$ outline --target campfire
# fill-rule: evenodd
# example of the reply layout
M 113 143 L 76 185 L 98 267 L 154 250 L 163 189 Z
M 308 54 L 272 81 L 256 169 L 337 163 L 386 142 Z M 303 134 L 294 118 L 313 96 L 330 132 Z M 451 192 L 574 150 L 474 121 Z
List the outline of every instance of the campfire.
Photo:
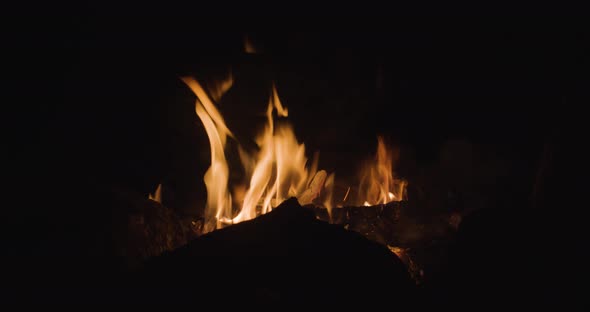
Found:
M 183 81 L 196 97 L 195 112 L 204 127 L 209 141 L 210 155 L 210 165 L 203 178 L 207 193 L 207 200 L 203 222 L 197 229 L 199 236 L 207 233 L 258 217 L 271 211 L 289 198 L 296 198 L 303 209 L 311 209 L 315 214 L 316 218 L 360 233 L 372 240 L 388 246 L 390 251 L 403 261 L 415 282 L 420 282 L 422 271 L 413 260 L 408 248 L 400 247 L 395 227 L 406 199 L 406 180 L 394 176 L 394 162 L 399 156 L 381 135 L 377 137 L 376 151 L 360 165 L 356 185 L 345 185 L 336 179 L 336 173 L 318 168 L 319 152 L 315 153 L 312 159 L 308 159 L 304 143 L 299 142 L 288 119 L 288 108 L 281 103 L 276 87 L 272 86 L 266 110 L 264 127 L 255 139 L 256 149 L 248 150 L 239 144 L 216 105 L 224 94 L 232 87 L 233 81 L 230 74 L 227 79 L 211 85 L 208 89 L 193 77 L 182 77 Z M 244 177 L 239 183 L 231 185 L 229 159 L 234 159 L 232 152 L 238 154 Z M 161 203 L 162 184 L 149 198 Z M 234 140 L 233 149 L 228 148 L 228 140 Z M 335 192 L 336 185 L 345 192 Z
M 315 153 L 313 159 L 308 159 L 304 143 L 299 142 L 290 123 L 286 120 L 289 110 L 281 103 L 276 87 L 272 87 L 271 94 L 265 114 L 266 122 L 264 129 L 255 139 L 257 149 L 252 151 L 246 149 L 237 142 L 237 149 L 229 150 L 227 142 L 236 138 L 226 124 L 223 117 L 217 108 L 216 103 L 233 84 L 232 77 L 228 76 L 227 80 L 220 82 L 207 89 L 193 77 L 183 77 L 183 81 L 196 96 L 195 111 L 206 131 L 211 151 L 211 164 L 203 178 L 206 186 L 207 196 L 203 234 L 220 228 L 252 219 L 271 210 L 290 197 L 296 197 L 301 205 L 316 208 L 318 217 L 330 222 L 343 222 L 341 215 L 349 213 L 352 207 L 359 209 L 382 209 L 405 198 L 406 181 L 394 177 L 393 165 L 394 157 L 393 150 L 382 137 L 378 137 L 376 152 L 373 158 L 367 161 L 361 168 L 357 185 L 348 186 L 342 197 L 334 197 L 334 186 L 338 182 L 334 172 L 329 173 L 318 168 L 319 154 Z M 230 185 L 230 174 L 227 153 L 238 152 L 245 176 L 240 184 Z M 161 202 L 161 184 L 150 198 Z
M 184 76 L 179 79 L 194 96 L 194 111 L 206 134 L 208 146 L 199 146 L 203 151 L 209 150 L 207 169 L 202 176 L 195 175 L 192 179 L 204 181 L 205 189 L 194 189 L 195 194 L 206 195 L 206 201 L 196 209 L 200 212 L 187 220 L 180 220 L 169 214 L 154 217 L 173 221 L 166 222 L 166 228 L 177 228 L 162 237 L 150 238 L 148 234 L 140 245 L 151 246 L 150 241 L 160 241 L 166 250 L 173 250 L 196 238 L 266 215 L 294 197 L 300 209 L 310 213 L 317 219 L 363 235 L 370 240 L 378 243 L 401 260 L 415 283 L 423 283 L 425 271 L 438 264 L 429 262 L 447 248 L 446 244 L 461 221 L 461 214 L 444 212 L 431 215 L 423 211 L 445 203 L 438 194 L 425 194 L 422 187 L 417 194 L 414 189 L 410 201 L 407 179 L 399 174 L 400 150 L 387 136 L 376 133 L 373 144 L 365 144 L 364 159 L 345 160 L 346 168 L 334 167 L 329 172 L 320 166 L 320 150 L 309 151 L 295 132 L 295 126 L 290 118 L 290 109 L 280 100 L 279 89 L 274 83 L 269 85 L 267 102 L 257 113 L 265 118 L 254 120 L 239 120 L 259 130 L 251 137 L 244 137 L 243 133 L 235 132 L 220 109 L 226 96 L 234 86 L 234 78 L 230 69 L 223 78 Z M 164 180 L 149 197 L 152 202 L 158 202 L 165 210 L 167 186 Z M 244 51 L 249 54 L 257 54 L 250 41 L 246 40 Z M 146 252 L 144 259 L 159 254 L 159 249 L 155 252 Z M 264 223 L 273 222 L 274 217 L 264 218 Z M 424 181 L 416 180 L 419 188 L 425 185 Z M 145 231 L 156 234 L 159 229 Z M 238 98 L 234 105 L 241 105 Z M 322 131 L 321 127 L 313 131 Z
M 11 160 L 8 193 L 5 256 L 14 260 L 5 266 L 15 273 L 5 290 L 21 286 L 28 298 L 19 302 L 45 302 L 45 298 L 85 301 L 85 305 L 109 298 L 148 303 L 184 301 L 197 308 L 204 301 L 226 307 L 231 300 L 241 307 L 253 299 L 279 309 L 300 302 L 312 307 L 314 298 L 348 307 L 353 300 L 365 307 L 372 302 L 397 307 L 405 297 L 413 310 L 423 301 L 436 308 L 477 307 L 499 300 L 505 308 L 514 298 L 526 304 L 570 297 L 568 286 L 580 281 L 578 252 L 584 244 L 577 189 L 585 186 L 572 178 L 581 175 L 582 122 L 565 104 L 584 104 L 584 35 L 577 23 L 562 34 L 553 27 L 534 27 L 522 18 L 504 27 L 484 25 L 472 19 L 444 27 L 449 19 L 373 18 L 374 24 L 347 15 L 335 22 L 322 13 L 314 20 L 295 13 L 290 21 L 279 15 L 230 14 L 225 8 L 207 22 L 202 5 L 182 7 L 182 14 L 170 21 L 150 15 L 135 21 L 129 14 L 115 18 L 73 13 L 73 19 L 33 19 L 44 27 L 19 22 L 7 47 L 23 49 L 10 58 L 16 69 L 6 79 L 24 83 L 12 104 L 23 108 L 23 120 L 9 118 L 9 125 L 20 126 L 9 133 L 11 146 L 5 148 L 18 162 Z M 542 252 L 548 243 L 564 251 L 560 254 Z M 416 289 L 419 299 L 407 295 Z M 94 288 L 105 281 L 104 291 Z M 528 289 L 532 297 L 521 296 Z

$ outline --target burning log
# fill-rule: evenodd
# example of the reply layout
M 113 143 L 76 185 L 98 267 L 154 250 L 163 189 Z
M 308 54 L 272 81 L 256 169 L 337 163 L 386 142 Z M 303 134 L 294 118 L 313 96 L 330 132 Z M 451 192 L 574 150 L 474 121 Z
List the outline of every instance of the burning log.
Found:
M 348 206 L 331 209 L 331 216 L 326 208 L 313 205 L 308 205 L 304 207 L 312 210 L 318 219 L 331 223 L 341 225 L 348 229 L 353 230 L 362 234 L 370 239 L 386 245 L 397 244 L 398 241 L 395 230 L 396 228 L 395 224 L 399 221 L 401 211 L 408 203 L 404 201 L 391 202 L 390 203 L 370 206 Z
M 123 253 L 132 259 L 145 259 L 162 254 L 165 251 L 172 250 L 185 244 L 191 239 L 196 237 L 199 224 L 195 221 L 180 217 L 168 208 L 155 201 L 149 200 L 144 202 L 142 210 L 132 213 L 129 217 L 129 225 L 128 229 L 127 242 L 124 246 Z
M 399 201 L 370 206 L 348 206 L 332 209 L 332 215 L 328 214 L 328 209 L 312 205 L 303 206 L 315 214 L 317 219 L 342 226 L 346 229 L 356 231 L 371 240 L 386 246 L 404 262 L 412 279 L 418 284 L 422 284 L 428 279 L 427 275 L 437 270 L 437 266 L 441 258 L 445 257 L 447 246 L 454 236 L 455 229 L 451 224 L 447 224 L 445 215 L 426 220 L 418 220 L 410 214 L 413 209 L 408 201 Z
M 206 299 L 225 304 L 228 298 L 241 305 L 261 305 L 276 304 L 280 307 L 286 304 L 312 304 L 321 303 L 333 305 L 363 304 L 364 307 L 391 303 L 393 295 L 396 306 L 411 302 L 415 287 L 404 265 L 396 255 L 380 244 L 371 241 L 359 234 L 341 227 L 318 220 L 311 210 L 303 209 L 295 199 L 289 199 L 268 213 L 247 221 L 203 235 L 183 247 L 151 260 L 137 279 L 142 294 L 153 292 L 155 299 L 196 302 Z M 178 291 L 192 294 L 188 297 L 180 296 Z
M 107 232 L 111 232 L 114 239 L 112 252 L 126 261 L 131 268 L 135 267 L 148 258 L 156 256 L 184 245 L 192 239 L 197 237 L 202 222 L 178 214 L 173 210 L 157 201 L 157 195 L 146 198 L 140 194 L 121 188 L 114 188 L 108 196 L 112 212 L 111 218 L 114 220 Z

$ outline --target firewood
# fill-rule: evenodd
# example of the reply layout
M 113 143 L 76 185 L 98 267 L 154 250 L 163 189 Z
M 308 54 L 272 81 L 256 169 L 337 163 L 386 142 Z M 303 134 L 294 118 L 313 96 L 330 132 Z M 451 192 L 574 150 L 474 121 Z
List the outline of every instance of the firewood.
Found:
M 318 303 L 345 306 L 349 304 L 378 305 L 390 302 L 390 294 L 396 294 L 395 304 L 403 306 L 411 301 L 415 286 L 402 261 L 384 246 L 371 241 L 361 235 L 338 226 L 317 220 L 312 210 L 302 208 L 295 199 L 284 202 L 267 214 L 203 235 L 184 246 L 152 259 L 134 280 L 143 293 L 150 291 L 156 294 L 155 299 L 165 302 L 169 298 L 195 303 L 195 296 L 209 300 L 227 300 L 228 293 L 232 302 L 249 305 L 268 304 L 269 295 L 280 308 L 295 303 L 311 306 Z M 179 290 L 193 295 L 185 296 L 179 295 Z M 229 293 L 222 289 L 236 290 Z
M 333 208 L 331 218 L 326 208 L 313 205 L 306 205 L 305 207 L 312 210 L 318 219 L 331 223 L 341 225 L 348 229 L 358 232 L 373 240 L 383 244 L 388 244 L 397 243 L 396 238 L 395 225 L 399 220 L 400 212 L 407 203 L 402 201 L 370 206 L 349 206 Z
M 308 188 L 305 190 L 301 196 L 299 196 L 298 200 L 301 205 L 306 205 L 311 203 L 317 197 L 318 197 L 323 187 L 327 176 L 327 172 L 323 170 L 319 170 L 315 175 L 311 181 Z

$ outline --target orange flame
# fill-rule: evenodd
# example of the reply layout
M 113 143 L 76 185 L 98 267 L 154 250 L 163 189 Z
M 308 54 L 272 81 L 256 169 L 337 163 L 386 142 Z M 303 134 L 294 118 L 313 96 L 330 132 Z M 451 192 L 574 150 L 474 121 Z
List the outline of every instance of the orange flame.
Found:
M 231 75 L 227 80 L 211 86 L 207 92 L 194 78 L 181 78 L 197 97 L 195 112 L 203 124 L 209 140 L 211 152 L 211 164 L 204 176 L 207 193 L 206 220 L 203 231 L 208 232 L 228 224 L 233 224 L 252 219 L 271 210 L 289 197 L 297 197 L 301 205 L 311 204 L 324 191 L 322 204 L 331 216 L 333 205 L 332 194 L 335 182 L 334 173 L 329 175 L 323 170 L 317 170 L 318 162 L 318 153 L 309 167 L 304 144 L 298 142 L 291 125 L 285 122 L 276 123 L 275 116 L 288 118 L 288 109 L 282 105 L 274 84 L 266 111 L 266 123 L 264 129 L 255 139 L 258 149 L 253 154 L 238 146 L 239 155 L 248 179 L 243 185 L 234 185 L 230 193 L 229 178 L 229 170 L 225 150 L 228 137 L 235 139 L 215 104 L 232 85 Z M 378 137 L 377 153 L 374 160 L 363 167 L 358 200 L 365 206 L 382 204 L 403 199 L 406 182 L 394 179 L 393 174 L 394 153 L 392 149 L 386 145 L 383 137 Z M 345 201 L 350 190 L 345 194 Z M 159 198 L 159 193 L 152 198 Z
M 289 197 L 301 195 L 309 181 L 310 172 L 306 167 L 307 161 L 304 144 L 298 143 L 291 126 L 287 124 L 275 125 L 272 111 L 276 111 L 278 116 L 288 117 L 288 110 L 282 106 L 275 87 L 273 85 L 271 98 L 266 110 L 267 123 L 263 133 L 257 137 L 256 142 L 260 150 L 253 158 L 248 159 L 248 155 L 242 154 L 242 160 L 245 166 L 253 163 L 254 167 L 247 192 L 244 197 L 244 201 L 241 209 L 237 216 L 231 219 L 223 219 L 227 223 L 237 223 L 254 218 L 257 214 L 257 208 L 260 207 L 262 213 L 266 213 Z
M 148 198 L 161 204 L 162 202 L 161 196 L 162 198 L 161 192 L 162 184 L 158 184 L 158 185 L 154 193 L 151 194 L 150 193 Z
M 406 181 L 394 179 L 393 172 L 393 166 L 394 156 L 393 149 L 386 145 L 385 140 L 379 135 L 375 160 L 366 164 L 361 171 L 361 180 L 359 190 L 359 200 L 363 202 L 362 205 L 367 206 L 379 204 L 385 204 L 392 201 L 402 201 L 406 185 Z
M 288 117 L 288 110 L 281 103 L 275 87 L 272 87 L 272 94 L 266 110 L 266 125 L 263 131 L 255 140 L 259 148 L 258 152 L 251 155 L 239 148 L 241 162 L 250 177 L 248 185 L 235 187 L 234 191 L 242 201 L 238 213 L 234 216 L 231 194 L 228 187 L 229 175 L 227 160 L 224 153 L 227 137 L 233 137 L 213 102 L 199 83 L 192 78 L 182 78 L 188 87 L 194 92 L 198 99 L 195 108 L 197 115 L 204 125 L 211 146 L 211 165 L 204 177 L 207 193 L 206 218 L 215 222 L 208 222 L 203 231 L 207 232 L 226 224 L 234 224 L 254 218 L 260 213 L 267 213 L 289 197 L 299 197 L 301 204 L 311 203 L 319 194 L 327 177 L 325 171 L 317 172 L 317 160 L 311 168 L 307 168 L 307 160 L 304 144 L 298 143 L 291 125 L 284 123 L 275 125 L 273 111 L 280 117 Z M 229 87 L 213 88 L 225 92 Z
M 243 39 L 244 47 L 244 51 L 248 54 L 256 54 L 257 52 L 257 51 L 252 42 L 248 36 L 244 36 L 244 41 Z
M 182 80 L 194 92 L 197 97 L 195 108 L 196 114 L 200 119 L 204 126 L 209 140 L 211 153 L 211 165 L 205 174 L 204 180 L 207 191 L 207 203 L 205 216 L 208 221 L 213 215 L 216 221 L 232 212 L 231 200 L 231 196 L 228 190 L 229 170 L 224 151 L 227 137 L 232 135 L 226 125 L 221 115 L 201 85 L 193 78 L 187 77 Z M 216 228 L 217 224 L 206 223 L 203 230 L 207 232 Z

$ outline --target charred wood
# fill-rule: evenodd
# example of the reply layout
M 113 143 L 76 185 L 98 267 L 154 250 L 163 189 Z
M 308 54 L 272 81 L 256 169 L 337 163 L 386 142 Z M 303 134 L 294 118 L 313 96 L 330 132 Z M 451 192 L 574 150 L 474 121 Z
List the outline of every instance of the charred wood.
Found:
M 196 298 L 218 299 L 229 293 L 233 302 L 256 306 L 275 305 L 280 308 L 286 304 L 303 305 L 322 303 L 334 306 L 346 306 L 350 304 L 362 304 L 367 307 L 389 304 L 395 294 L 396 305 L 404 305 L 412 299 L 416 288 L 402 261 L 385 247 L 341 226 L 327 223 L 317 219 L 312 211 L 301 207 L 295 199 L 286 201 L 272 211 L 257 218 L 205 234 L 182 247 L 150 260 L 138 279 L 143 290 L 157 293 L 159 298 L 165 298 L 169 295 L 181 300 L 192 301 Z M 191 289 L 195 295 L 191 298 L 179 298 L 175 289 Z

